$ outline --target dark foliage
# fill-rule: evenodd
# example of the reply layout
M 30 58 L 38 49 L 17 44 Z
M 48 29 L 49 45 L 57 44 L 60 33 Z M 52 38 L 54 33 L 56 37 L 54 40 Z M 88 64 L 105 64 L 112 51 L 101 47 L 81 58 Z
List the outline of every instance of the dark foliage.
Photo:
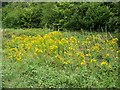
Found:
M 62 30 L 66 29 L 71 30 L 78 30 L 82 29 L 86 30 L 103 31 L 109 30 L 107 31 L 114 31 L 119 30 L 118 16 L 118 3 L 106 2 L 100 2 L 102 3 L 94 2 L 89 3 L 87 2 L 82 3 L 76 2 L 68 2 L 50 3 L 32 3 L 28 2 L 20 3 L 22 2 L 17 3 L 13 2 L 15 3 L 7 3 L 7 6 L 5 3 L 5 8 L 4 6 L 2 10 L 3 12 L 2 14 L 3 28 L 43 28 L 45 27 L 50 28 L 55 30 L 58 29 Z

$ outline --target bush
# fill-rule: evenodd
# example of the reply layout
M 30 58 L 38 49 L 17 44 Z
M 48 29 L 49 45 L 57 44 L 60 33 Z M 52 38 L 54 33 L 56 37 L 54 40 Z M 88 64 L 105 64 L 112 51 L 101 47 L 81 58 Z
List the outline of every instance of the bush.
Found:
M 5 7 L 3 9 L 3 17 L 2 15 L 3 19 L 2 17 L 3 24 L 3 28 L 34 28 L 41 27 L 41 9 L 40 5 L 37 5 L 37 3 L 30 3 L 26 2 L 28 3 L 10 3 Z
M 71 30 L 69 29 L 76 30 L 84 29 L 87 30 L 93 30 L 98 31 L 103 30 L 114 31 L 119 29 L 118 26 L 118 16 L 117 5 L 118 3 L 97 3 L 89 2 L 91 3 L 86 2 L 82 3 L 74 2 L 70 2 L 44 3 L 31 3 L 25 2 L 27 3 L 10 3 L 3 7 L 3 27 L 6 28 L 6 27 L 11 28 L 41 28 L 45 27 L 50 28 L 55 30 L 58 29 L 62 30 L 66 29 Z
M 118 26 L 117 23 L 117 16 L 115 16 L 116 12 L 116 8 L 114 7 L 110 7 L 111 4 L 106 5 L 106 2 L 105 4 L 103 3 L 69 3 L 67 2 L 61 3 L 62 2 L 54 4 L 54 6 L 48 8 L 48 5 L 52 5 L 49 3 L 46 5 L 44 5 L 45 9 L 41 11 L 43 11 L 47 13 L 42 13 L 46 18 L 43 19 L 45 24 L 47 24 L 48 28 L 50 26 L 55 29 L 63 29 L 65 28 L 69 30 L 70 29 L 78 30 L 82 29 L 89 30 L 101 30 L 101 27 L 104 30 L 108 29 L 108 31 L 115 31 Z M 46 9 L 47 8 L 49 9 Z

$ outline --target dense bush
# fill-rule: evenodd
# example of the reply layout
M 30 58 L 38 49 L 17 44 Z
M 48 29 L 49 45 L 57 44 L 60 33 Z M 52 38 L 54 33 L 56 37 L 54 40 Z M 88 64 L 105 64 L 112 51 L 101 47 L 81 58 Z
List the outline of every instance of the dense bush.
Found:
M 3 27 L 5 28 L 7 27 L 12 28 L 41 28 L 46 27 L 54 29 L 71 29 L 78 30 L 82 29 L 89 30 L 104 30 L 113 31 L 118 30 L 118 18 L 117 3 L 95 3 L 91 2 L 91 3 L 86 2 L 82 3 L 74 2 L 68 2 L 50 3 L 31 3 L 25 2 L 27 3 L 10 3 L 3 7 Z
M 3 11 L 2 15 L 3 23 L 3 29 L 4 27 L 7 28 L 5 27 L 10 28 L 28 28 L 41 27 L 40 23 L 41 21 L 41 10 L 40 5 L 37 5 L 37 3 L 29 3 L 25 2 L 27 3 L 10 3 L 5 7 L 4 7 L 2 11 Z

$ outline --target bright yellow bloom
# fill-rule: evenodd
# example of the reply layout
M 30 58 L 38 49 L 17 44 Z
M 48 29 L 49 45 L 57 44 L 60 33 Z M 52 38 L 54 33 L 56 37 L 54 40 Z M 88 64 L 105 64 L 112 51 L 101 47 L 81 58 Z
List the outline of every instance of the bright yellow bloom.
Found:
M 68 47 L 69 50 L 74 50 L 74 48 L 72 47 Z
M 81 52 L 79 52 L 79 54 L 81 58 L 85 58 L 83 53 Z
M 39 53 L 43 53 L 43 51 L 39 49 L 38 52 Z
M 68 40 L 64 38 L 63 37 L 61 41 L 63 44 L 67 44 L 68 42 Z
M 64 54 L 67 54 L 66 50 L 65 52 L 64 50 Z
M 86 54 L 86 56 L 91 56 L 91 54 Z
M 119 49 L 117 52 L 118 54 L 120 51 Z
M 70 36 L 70 41 L 73 42 L 77 41 L 76 40 L 76 38 L 72 36 L 71 38 Z
M 20 55 L 16 57 L 17 61 L 21 61 L 21 56 Z
M 70 56 L 72 56 L 72 54 L 70 53 L 67 54 Z
M 51 45 L 53 46 L 50 46 L 50 50 L 53 50 L 58 48 L 59 47 L 55 45 Z
M 67 62 L 63 62 L 63 64 L 69 64 Z
M 63 64 L 70 64 L 71 63 L 70 60 L 68 60 L 65 62 L 64 60 Z
M 97 61 L 93 59 L 92 60 L 91 58 L 90 63 L 95 62 Z
M 100 63 L 102 64 L 100 65 L 108 65 L 108 63 L 104 61 Z
M 81 63 L 81 65 L 85 65 L 86 63 L 86 61 L 84 59 Z
M 16 48 L 12 48 L 11 47 L 10 52 L 12 51 L 16 51 L 17 53 L 18 49 Z
M 100 49 L 98 45 L 96 45 L 92 47 L 92 51 L 99 51 Z

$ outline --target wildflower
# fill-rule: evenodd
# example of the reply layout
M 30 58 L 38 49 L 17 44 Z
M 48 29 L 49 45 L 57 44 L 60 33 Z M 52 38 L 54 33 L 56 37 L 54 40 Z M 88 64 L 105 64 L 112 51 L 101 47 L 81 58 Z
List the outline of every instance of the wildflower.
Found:
M 9 58 L 9 59 L 13 57 L 11 55 L 7 57 Z
M 63 44 L 67 44 L 68 42 L 68 40 L 64 38 L 63 37 L 61 41 Z
M 117 52 L 118 54 L 120 51 L 119 49 Z
M 71 63 L 70 60 L 67 60 L 67 63 L 70 64 Z
M 111 55 L 107 54 L 106 54 L 105 58 L 109 57 Z
M 75 50 L 71 47 L 68 47 L 69 50 Z
M 59 55 L 58 54 L 54 57 L 57 58 L 62 61 L 63 61 L 63 58 Z
M 54 45 L 52 46 L 50 46 L 50 50 L 53 50 L 58 48 L 58 46 Z
M 76 38 L 72 36 L 71 38 L 70 36 L 70 41 L 73 42 L 77 41 L 76 40 Z
M 88 57 L 92 55 L 88 54 L 86 54 L 87 57 L 88 55 Z
M 86 63 L 86 61 L 84 59 L 81 63 L 81 65 L 85 65 Z
M 66 50 L 65 52 L 64 50 L 64 54 L 67 54 Z
M 38 49 L 38 53 L 42 53 L 44 52 L 40 49 Z
M 99 51 L 100 49 L 98 45 L 96 45 L 92 47 L 92 51 Z
M 95 62 L 97 61 L 93 59 L 92 60 L 91 58 L 90 63 Z
M 12 48 L 11 47 L 10 52 L 12 51 L 16 51 L 17 53 L 18 49 L 16 48 Z
M 81 52 L 79 52 L 80 57 L 83 58 L 84 58 L 84 54 Z
M 63 62 L 63 64 L 69 64 L 67 62 Z
M 89 39 L 90 38 L 86 38 L 87 42 Z
M 17 61 L 21 61 L 21 56 L 17 56 L 16 60 L 17 58 Z
M 100 65 L 108 65 L 108 63 L 104 61 L 100 63 L 102 64 Z
M 72 56 L 72 54 L 70 53 L 67 54 L 70 56 Z
M 35 57 L 37 54 L 35 51 L 34 53 Z
M 15 35 L 12 35 L 12 38 L 15 38 Z

